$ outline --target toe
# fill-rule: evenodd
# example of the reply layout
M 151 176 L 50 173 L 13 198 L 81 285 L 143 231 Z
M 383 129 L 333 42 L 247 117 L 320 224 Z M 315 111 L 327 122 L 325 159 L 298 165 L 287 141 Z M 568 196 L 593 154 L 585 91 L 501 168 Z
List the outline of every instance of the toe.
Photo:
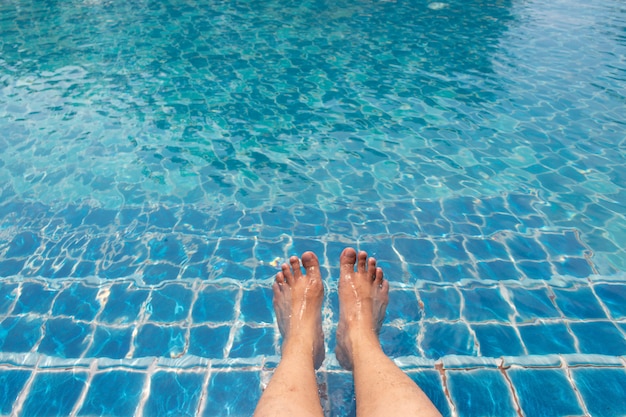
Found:
M 389 282 L 386 280 L 384 280 L 381 285 L 381 292 L 384 294 L 388 294 L 389 290 Z
M 367 259 L 367 254 L 365 251 L 361 251 L 358 253 L 357 268 L 357 272 L 362 273 L 366 272 L 367 271 L 366 267 Z
M 367 267 L 368 276 L 371 276 L 372 281 L 374 281 L 376 277 L 377 270 L 376 266 L 376 262 L 375 258 L 371 257 L 368 260 L 368 269 Z
M 291 256 L 289 260 L 290 265 L 293 272 L 293 276 L 295 280 L 301 278 L 302 274 L 300 262 L 299 258 L 295 256 Z
M 319 275 L 319 261 L 317 257 L 313 252 L 308 251 L 303 253 L 301 258 L 302 260 L 302 264 L 304 267 L 307 274 L 311 274 L 311 273 Z
M 286 282 L 285 279 L 284 273 L 281 271 L 282 272 L 278 272 L 275 278 L 275 284 L 278 284 L 278 286 L 281 286 Z M 286 266 L 284 265 L 280 268 L 285 269 L 283 268 L 282 267 Z M 279 288 L 280 290 L 280 287 Z
M 282 272 L 277 273 L 277 279 L 278 281 L 278 276 L 279 274 L 283 276 L 283 282 L 285 282 L 289 285 L 292 285 L 294 282 L 294 278 L 291 270 L 288 264 L 285 263 L 281 265 Z
M 356 251 L 352 248 L 347 248 L 343 250 L 343 251 L 340 257 L 340 268 L 342 273 L 347 272 L 354 272 L 354 268 L 356 261 L 357 256 Z
M 379 268 L 375 268 L 375 274 L 374 281 L 375 285 L 377 285 L 381 286 L 385 281 L 383 281 L 384 277 L 384 276 L 382 268 L 378 267 Z

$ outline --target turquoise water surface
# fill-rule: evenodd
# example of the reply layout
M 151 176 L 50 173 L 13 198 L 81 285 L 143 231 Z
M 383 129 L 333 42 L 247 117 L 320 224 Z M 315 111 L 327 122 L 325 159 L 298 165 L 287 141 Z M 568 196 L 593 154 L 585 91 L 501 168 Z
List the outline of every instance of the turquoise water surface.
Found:
M 391 302 L 381 336 L 384 350 L 425 390 L 445 416 L 626 416 L 626 384 L 626 8 L 617 0 L 497 1 L 228 1 L 14 0 L 0 3 L 0 415 L 31 416 L 101 415 L 110 416 L 249 416 L 279 359 L 280 336 L 272 314 L 270 284 L 281 263 L 291 255 L 313 249 L 321 259 L 327 293 L 323 313 L 328 357 L 318 374 L 322 403 L 327 416 L 355 415 L 352 376 L 340 368 L 333 354 L 337 316 L 338 255 L 345 246 L 359 247 L 377 258 L 391 284 Z

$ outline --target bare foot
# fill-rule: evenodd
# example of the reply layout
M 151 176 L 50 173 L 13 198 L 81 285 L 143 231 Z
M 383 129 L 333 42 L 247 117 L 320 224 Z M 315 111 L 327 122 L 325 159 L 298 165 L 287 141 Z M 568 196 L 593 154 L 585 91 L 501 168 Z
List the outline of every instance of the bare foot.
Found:
M 273 286 L 274 298 L 273 302 L 278 324 L 283 340 L 283 356 L 288 348 L 298 352 L 305 351 L 311 353 L 315 369 L 320 367 L 325 357 L 324 338 L 321 322 L 321 312 L 324 290 L 320 272 L 318 259 L 313 252 L 305 252 L 302 256 L 302 264 L 307 272 L 303 275 L 301 270 L 300 261 L 295 255 L 289 259 L 290 266 L 285 263 L 282 267 L 282 271 L 277 274 L 275 282 Z
M 351 370 L 353 366 L 353 341 L 365 338 L 378 342 L 378 335 L 384 319 L 387 305 L 389 288 L 388 281 L 384 280 L 382 268 L 376 268 L 376 262 L 374 258 L 367 259 L 367 252 L 361 251 L 358 255 L 353 248 L 345 248 L 340 257 L 340 276 L 339 285 L 340 317 L 336 337 L 337 343 L 335 353 L 340 365 L 347 370 Z M 355 273 L 355 263 L 357 268 Z

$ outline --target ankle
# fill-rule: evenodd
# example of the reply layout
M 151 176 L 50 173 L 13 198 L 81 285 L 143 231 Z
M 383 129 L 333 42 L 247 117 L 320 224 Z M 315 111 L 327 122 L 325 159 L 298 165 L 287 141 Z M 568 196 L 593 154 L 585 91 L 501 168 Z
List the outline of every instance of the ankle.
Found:
M 376 347 L 380 347 L 380 342 L 378 336 L 374 330 L 369 326 L 363 326 L 361 327 L 353 328 L 349 330 L 347 334 L 353 349 L 357 348 L 370 349 Z

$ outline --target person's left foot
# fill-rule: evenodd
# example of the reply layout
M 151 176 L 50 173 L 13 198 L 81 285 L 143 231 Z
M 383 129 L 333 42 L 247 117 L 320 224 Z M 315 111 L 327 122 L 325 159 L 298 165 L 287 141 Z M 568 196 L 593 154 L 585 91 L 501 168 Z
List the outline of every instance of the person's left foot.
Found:
M 321 312 L 324 290 L 320 272 L 318 259 L 313 252 L 305 252 L 302 256 L 302 264 L 307 273 L 302 273 L 299 259 L 295 255 L 289 259 L 290 265 L 282 264 L 282 271 L 277 274 L 275 282 L 273 286 L 274 298 L 273 302 L 278 324 L 283 339 L 283 355 L 288 348 L 299 352 L 303 349 L 308 352 L 310 347 L 315 369 L 320 367 L 325 357 L 324 338 L 321 322 Z

